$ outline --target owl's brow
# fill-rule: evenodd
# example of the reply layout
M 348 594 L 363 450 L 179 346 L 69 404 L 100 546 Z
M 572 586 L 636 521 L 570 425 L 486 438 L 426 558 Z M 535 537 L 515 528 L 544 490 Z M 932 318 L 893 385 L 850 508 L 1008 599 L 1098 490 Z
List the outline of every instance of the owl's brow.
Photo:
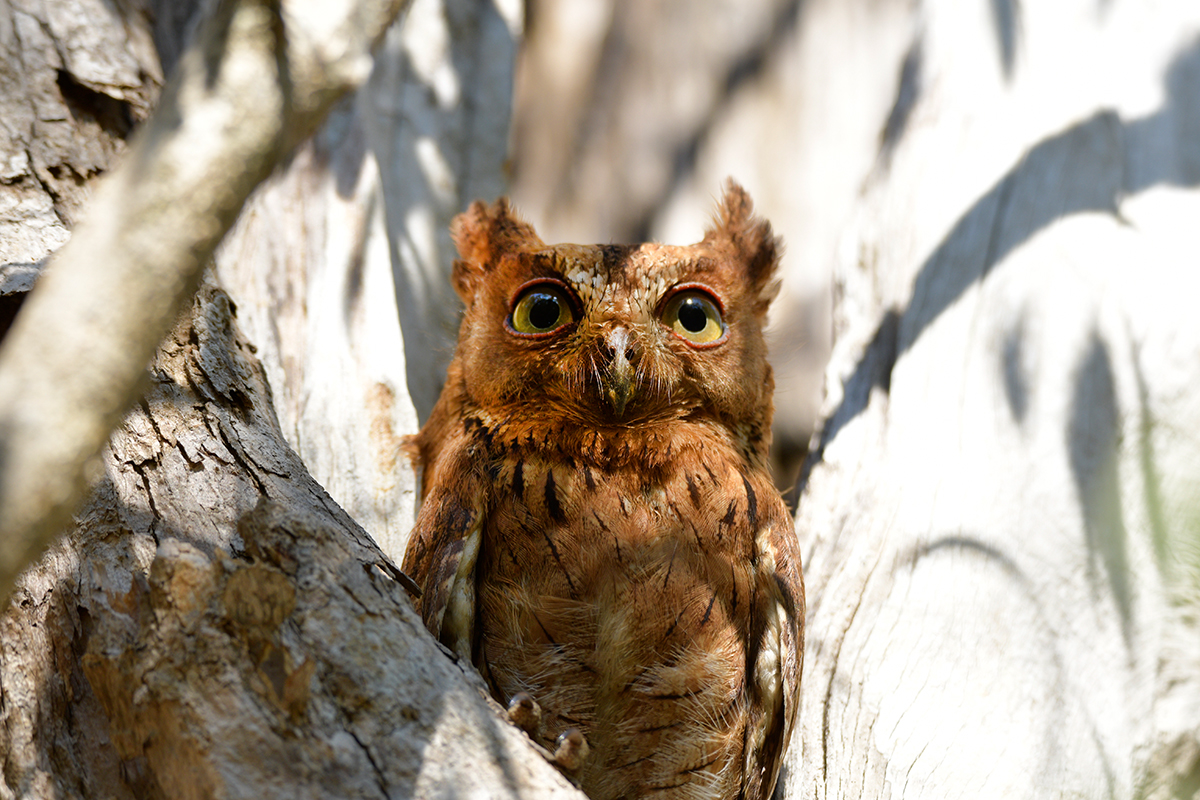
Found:
M 565 278 L 574 264 L 578 263 L 579 259 L 568 254 L 562 253 L 555 248 L 530 254 L 530 265 L 534 271 L 550 276 Z
M 710 258 L 702 256 L 689 256 L 675 257 L 659 255 L 659 257 L 646 261 L 625 264 L 626 273 L 650 290 L 651 296 L 658 297 L 673 286 L 712 274 L 717 270 L 718 262 Z
M 681 259 L 679 263 L 679 270 L 681 273 L 686 272 L 690 274 L 704 274 L 714 272 L 718 266 L 718 262 L 714 259 L 704 256 L 698 256 L 698 257 L 686 259 Z

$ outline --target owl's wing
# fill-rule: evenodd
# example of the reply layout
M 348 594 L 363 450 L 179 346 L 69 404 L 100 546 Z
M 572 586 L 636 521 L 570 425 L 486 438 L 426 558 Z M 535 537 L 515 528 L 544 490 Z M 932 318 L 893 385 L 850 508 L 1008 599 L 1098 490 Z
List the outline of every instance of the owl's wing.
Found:
M 465 465 L 461 472 L 452 469 L 444 472 L 457 477 L 452 481 L 435 481 L 424 500 L 406 550 L 402 569 L 414 579 L 422 591 L 419 606 L 424 623 L 431 633 L 460 657 L 471 661 L 474 635 L 476 590 L 475 569 L 482 540 L 482 531 L 485 518 L 485 495 L 471 465 Z
M 805 600 L 799 546 L 790 517 L 780 499 L 777 509 L 773 503 L 766 509 L 755 536 L 763 586 L 770 600 L 766 603 L 763 640 L 754 665 L 754 680 L 763 699 L 761 726 L 756 726 L 756 740 L 747 750 L 748 758 L 757 750 L 759 766 L 747 763 L 746 797 L 766 797 L 772 790 L 797 717 L 802 669 Z

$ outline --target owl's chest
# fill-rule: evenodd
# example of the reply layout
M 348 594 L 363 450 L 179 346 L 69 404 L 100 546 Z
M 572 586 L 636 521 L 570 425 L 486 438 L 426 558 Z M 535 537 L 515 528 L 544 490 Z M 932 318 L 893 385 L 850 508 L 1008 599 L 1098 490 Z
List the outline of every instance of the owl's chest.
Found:
M 714 458 L 705 463 L 692 459 L 649 479 L 632 471 L 607 473 L 576 464 L 516 458 L 503 461 L 496 480 L 476 574 L 478 598 L 477 659 L 503 701 L 518 691 L 530 692 L 545 710 L 544 745 L 567 727 L 582 727 L 593 747 L 595 779 L 645 786 L 692 768 L 718 773 L 736 759 L 744 718 L 745 664 L 764 576 L 756 574 L 754 531 L 757 497 L 736 465 Z M 615 783 L 612 796 L 623 793 Z
M 606 601 L 608 595 L 650 580 L 670 585 L 673 571 L 679 568 L 679 577 L 699 571 L 710 572 L 737 560 L 750 561 L 754 544 L 744 480 L 736 466 L 717 460 L 705 465 L 694 460 L 648 476 L 632 469 L 608 472 L 568 460 L 551 463 L 539 458 L 512 457 L 500 461 L 484 532 L 479 581 L 497 581 L 524 586 L 548 598 Z

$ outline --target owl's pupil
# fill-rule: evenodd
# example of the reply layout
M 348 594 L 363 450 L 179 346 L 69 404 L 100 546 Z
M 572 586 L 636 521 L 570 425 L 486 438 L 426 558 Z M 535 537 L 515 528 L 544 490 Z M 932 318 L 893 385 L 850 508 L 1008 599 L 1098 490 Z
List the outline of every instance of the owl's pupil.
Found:
M 551 295 L 541 295 L 534 298 L 529 311 L 529 321 L 531 326 L 537 329 L 546 329 L 554 326 L 560 317 L 559 301 Z
M 678 312 L 678 319 L 683 328 L 692 333 L 698 333 L 706 329 L 708 318 L 702 303 L 698 299 L 689 298 L 680 305 Z

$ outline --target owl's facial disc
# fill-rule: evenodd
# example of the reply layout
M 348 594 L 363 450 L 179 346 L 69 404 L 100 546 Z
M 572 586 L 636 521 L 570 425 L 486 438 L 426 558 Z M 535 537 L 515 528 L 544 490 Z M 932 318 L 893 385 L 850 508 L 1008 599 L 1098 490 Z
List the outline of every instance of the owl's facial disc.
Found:
M 611 360 L 602 377 L 605 394 L 616 416 L 622 416 L 626 407 L 636 391 L 635 371 L 628 357 L 630 333 L 624 327 L 615 327 L 605 337 L 605 341 L 612 354 Z

